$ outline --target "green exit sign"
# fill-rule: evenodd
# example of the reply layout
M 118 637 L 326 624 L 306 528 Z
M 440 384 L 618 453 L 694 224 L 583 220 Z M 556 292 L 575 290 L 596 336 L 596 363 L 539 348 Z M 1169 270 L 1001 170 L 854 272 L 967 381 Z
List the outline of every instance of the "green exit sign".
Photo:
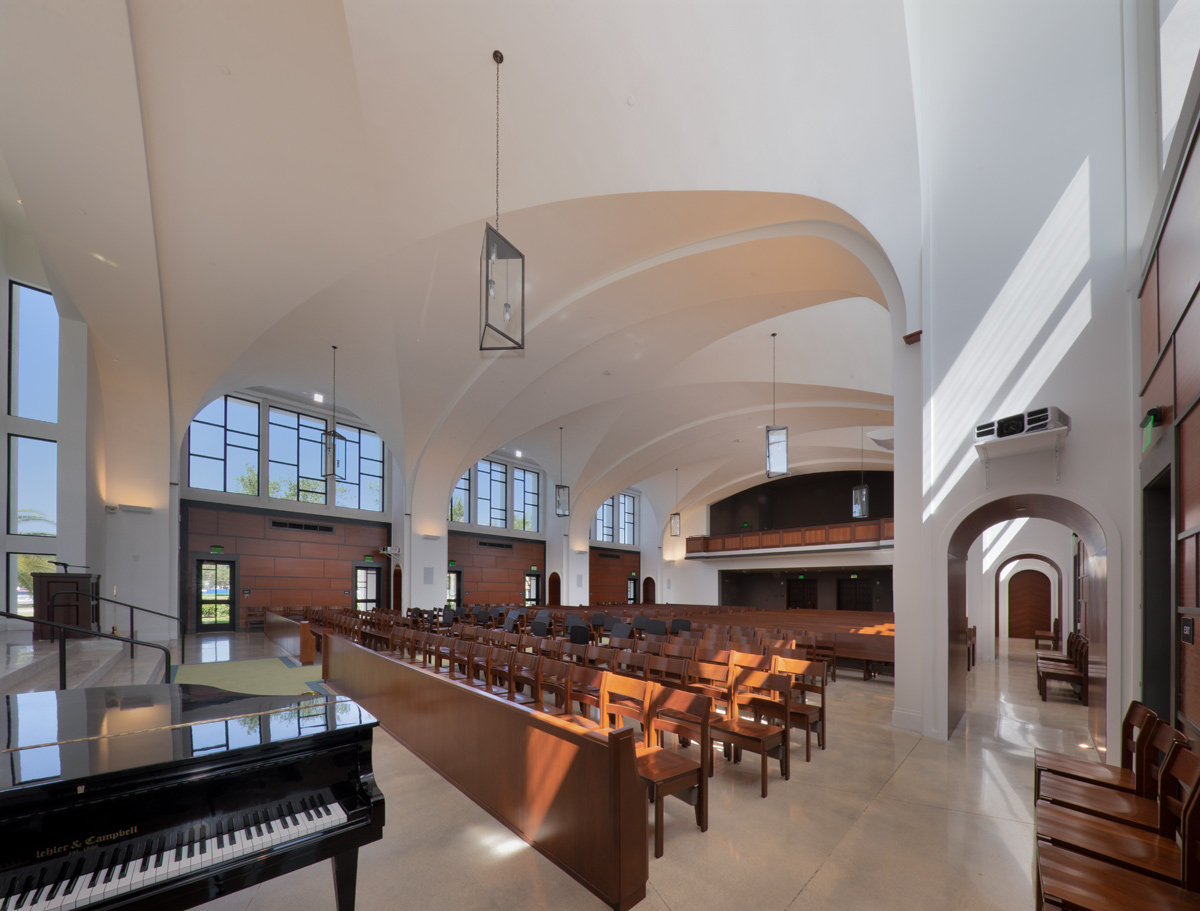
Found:
M 851 574 L 850 578 L 853 579 L 857 579 L 859 575 L 855 574 Z
M 801 580 L 802 580 L 805 578 L 804 574 L 799 574 L 797 578 Z
M 1153 424 L 1148 423 L 1143 429 L 1142 451 L 1145 452 L 1149 449 L 1153 441 Z
M 531 571 L 537 571 L 538 569 L 539 568 L 535 565 L 532 565 L 530 568 Z
M 454 566 L 456 565 L 456 561 L 452 559 L 450 560 L 449 561 L 449 566 L 453 567 Z

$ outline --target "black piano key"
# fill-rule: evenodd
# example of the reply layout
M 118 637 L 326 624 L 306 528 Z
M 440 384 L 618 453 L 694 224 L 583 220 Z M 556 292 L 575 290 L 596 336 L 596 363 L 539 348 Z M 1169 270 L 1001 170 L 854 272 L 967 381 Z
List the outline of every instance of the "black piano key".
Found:
M 254 835 L 253 830 L 253 823 L 250 818 L 249 814 L 243 814 L 244 828 L 244 834 L 247 839 L 251 839 Z
M 53 900 L 59 893 L 66 884 L 68 874 L 71 867 L 69 861 L 64 861 L 60 866 L 55 876 L 53 884 L 47 896 L 47 900 Z
M 224 840 L 224 820 L 218 819 L 216 823 L 216 835 L 217 843 L 216 847 L 219 849 L 223 849 L 225 845 Z
M 80 876 L 84 873 L 86 865 L 85 857 L 81 856 L 76 861 L 66 887 L 64 895 L 72 895 L 79 881 Z
M 153 838 L 148 838 L 144 846 L 143 854 L 139 868 L 139 872 L 145 873 L 149 868 L 150 863 L 154 855 L 154 842 Z
M 263 813 L 263 826 L 268 834 L 274 834 L 274 828 L 269 814 L 265 810 Z
M 285 832 L 289 828 L 288 815 L 284 809 L 282 804 L 276 806 L 276 813 L 277 821 Z
M 42 894 L 46 887 L 46 883 L 48 875 L 48 871 L 46 867 L 42 867 L 34 884 L 34 890 L 30 898 L 31 903 L 35 903 L 40 900 Z
M 185 841 L 185 834 L 181 831 L 176 834 L 175 844 L 174 861 L 177 863 L 182 861 Z
M 326 794 L 323 791 L 318 797 L 320 807 L 326 817 L 330 817 L 333 815 L 331 809 L 329 808 Z
M 236 846 L 237 842 L 236 827 L 237 829 L 236 820 L 230 819 L 226 826 L 226 837 L 227 841 L 230 846 Z
M 292 803 L 289 800 L 285 805 L 288 813 L 290 821 L 294 826 L 299 826 L 299 820 L 293 807 Z
M 89 888 L 93 888 L 97 885 L 100 875 L 104 872 L 105 868 L 104 860 L 107 852 L 101 849 L 97 854 L 94 865 L 92 874 L 87 884 Z
M 164 861 L 164 853 L 166 849 L 166 840 L 165 836 L 159 836 L 157 843 L 157 849 L 154 863 L 154 867 L 157 868 L 161 867 Z
M 201 856 L 207 853 L 207 844 L 209 836 L 207 827 L 205 824 L 201 824 L 198 828 L 198 836 L 199 852 Z
M 313 813 L 309 806 L 309 801 L 307 797 L 302 797 L 300 801 L 301 808 L 305 816 L 308 821 L 313 821 L 314 817 Z
M 110 883 L 119 868 L 119 851 L 113 850 L 110 860 L 110 865 L 106 868 L 103 883 L 106 884 Z
M 124 878 L 128 874 L 130 862 L 132 859 L 134 847 L 132 843 L 128 843 L 126 847 L 118 873 L 118 879 Z
M 195 832 L 194 828 L 189 827 L 186 834 L 186 857 L 191 860 L 195 855 Z
M 29 874 L 25 879 L 16 897 L 16 903 L 12 906 L 16 909 L 23 908 L 31 895 L 34 882 L 34 877 Z
M 253 812 L 254 831 L 255 835 L 260 838 L 264 836 L 263 828 L 260 819 L 260 815 L 258 811 Z

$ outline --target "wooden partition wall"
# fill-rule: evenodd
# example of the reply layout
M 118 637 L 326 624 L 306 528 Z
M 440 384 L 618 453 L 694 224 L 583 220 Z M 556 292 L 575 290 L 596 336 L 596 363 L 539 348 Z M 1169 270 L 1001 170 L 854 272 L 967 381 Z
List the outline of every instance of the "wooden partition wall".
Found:
M 426 763 L 613 908 L 630 908 L 644 897 L 648 873 L 647 807 L 645 787 L 638 776 L 632 728 L 598 734 L 374 652 L 340 637 L 325 634 L 323 645 L 323 677 L 330 689 L 352 698 L 377 717 L 384 728 Z M 448 859 L 447 875 L 453 875 L 453 858 Z
M 1171 649 L 1177 671 L 1173 696 L 1178 720 L 1190 726 L 1190 735 L 1200 735 L 1200 636 L 1188 643 L 1183 636 L 1183 621 L 1188 618 L 1200 626 L 1198 571 L 1200 562 L 1200 408 L 1195 407 L 1200 399 L 1200 306 L 1193 298 L 1200 284 L 1200 162 L 1193 149 L 1184 159 L 1174 198 L 1166 205 L 1162 231 L 1153 247 L 1139 301 L 1141 334 L 1140 415 L 1152 408 L 1162 408 L 1163 428 L 1153 432 L 1154 444 L 1143 456 L 1143 468 L 1156 459 L 1170 465 L 1175 506 L 1173 518 L 1174 618 Z M 1165 460 L 1155 450 L 1159 447 L 1170 447 Z
M 285 653 L 299 661 L 302 666 L 315 664 L 316 640 L 308 621 L 296 621 L 269 610 L 264 613 L 264 635 L 282 649 Z

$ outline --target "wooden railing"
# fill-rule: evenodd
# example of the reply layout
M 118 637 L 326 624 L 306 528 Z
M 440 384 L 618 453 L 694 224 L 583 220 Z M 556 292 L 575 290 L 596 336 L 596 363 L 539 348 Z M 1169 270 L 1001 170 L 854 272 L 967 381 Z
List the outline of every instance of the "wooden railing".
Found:
M 323 673 L 326 684 L 337 693 L 349 696 L 377 717 L 386 730 L 460 790 L 617 911 L 630 908 L 644 897 L 648 878 L 647 793 L 637 771 L 633 728 L 597 733 L 374 652 L 326 632 L 323 645 Z
M 883 518 L 847 523 L 776 530 L 747 532 L 725 535 L 688 537 L 686 541 L 686 554 L 715 553 L 731 551 L 833 545 L 871 544 L 894 539 L 894 518 Z

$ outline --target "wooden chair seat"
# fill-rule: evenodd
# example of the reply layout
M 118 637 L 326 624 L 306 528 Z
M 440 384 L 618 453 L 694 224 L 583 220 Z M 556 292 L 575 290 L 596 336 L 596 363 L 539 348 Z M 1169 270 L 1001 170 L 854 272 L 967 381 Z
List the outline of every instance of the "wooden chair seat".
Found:
M 1083 855 L 1104 860 L 1127 869 L 1180 886 L 1182 854 L 1176 841 L 1135 827 L 1112 822 L 1071 809 L 1042 802 L 1036 807 L 1036 834 L 1038 839 Z
M 1039 799 L 1058 805 L 1071 808 L 1095 816 L 1152 831 L 1157 831 L 1159 820 L 1159 809 L 1157 800 L 1137 796 L 1131 793 L 1051 775 L 1042 780 Z
M 1039 840 L 1036 846 L 1039 893 L 1045 906 L 1073 911 L 1129 911 L 1136 908 L 1154 909 L 1158 911 L 1200 911 L 1200 894 L 1113 865 Z
M 1120 791 L 1134 792 L 1136 788 L 1134 771 L 1130 768 L 1122 768 L 1042 749 L 1036 749 L 1034 758 L 1035 774 L 1040 781 L 1035 781 L 1035 792 L 1039 787 L 1042 773 L 1050 773 L 1056 776 L 1090 783 Z

